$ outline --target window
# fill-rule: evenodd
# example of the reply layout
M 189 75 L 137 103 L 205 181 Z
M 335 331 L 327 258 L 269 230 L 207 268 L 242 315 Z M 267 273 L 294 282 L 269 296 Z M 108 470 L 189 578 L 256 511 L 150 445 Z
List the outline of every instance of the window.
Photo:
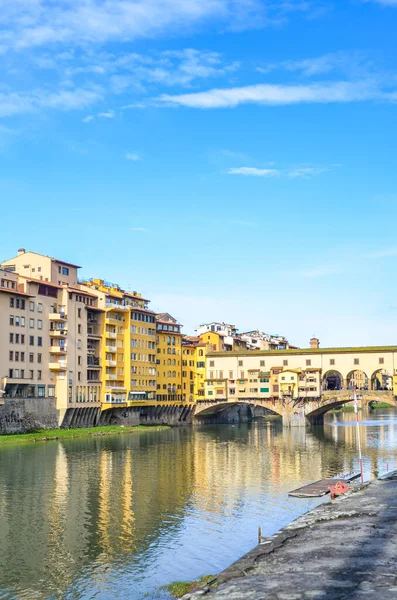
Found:
M 283 366 L 288 366 L 288 360 L 283 360 Z
M 38 388 L 38 397 L 45 397 L 45 386 L 43 385 L 39 385 Z
M 34 336 L 29 336 L 29 345 L 34 345 Z
M 383 357 L 379 357 L 379 364 L 384 364 L 384 358 Z
M 17 343 L 18 345 L 19 341 L 19 336 L 20 338 L 19 334 L 15 334 L 15 343 Z
M 29 326 L 30 328 L 34 328 L 34 319 L 29 319 Z
M 241 366 L 239 367 L 243 366 L 243 361 L 241 360 L 238 361 L 238 366 Z
M 233 371 L 229 371 L 229 379 L 232 380 L 233 380 L 234 376 L 234 375 Z
M 29 378 L 32 379 L 34 378 L 34 371 L 32 370 L 30 370 L 29 374 L 30 372 L 30 374 Z
M 223 371 L 219 371 L 219 379 L 223 379 L 223 375 L 224 375 Z
M 265 361 L 263 360 L 260 361 L 260 366 L 263 367 L 265 366 Z
M 268 387 L 266 388 L 260 388 L 260 392 L 263 393 L 267 393 L 269 392 L 269 388 Z
M 21 326 L 25 326 L 25 317 L 20 317 L 20 322 Z
M 42 355 L 43 354 L 39 353 L 37 355 L 37 362 L 40 363 L 42 362 Z
M 205 362 L 197 362 L 197 368 L 204 368 L 205 366 Z
M 42 372 L 43 371 L 39 370 L 37 372 L 37 379 L 40 380 L 42 379 Z
M 330 359 L 330 365 L 335 365 L 335 359 Z
M 311 366 L 311 361 L 312 360 L 308 359 L 306 361 L 306 366 Z
M 19 373 L 19 369 L 14 369 L 14 376 L 15 378 L 19 378 L 20 374 Z
M 48 397 L 52 398 L 55 397 L 55 386 L 51 385 L 49 385 L 48 388 Z
M 78 356 L 78 365 L 81 365 L 81 356 Z
M 81 318 L 81 308 L 78 308 L 78 318 Z
M 37 311 L 39 312 L 43 312 L 43 307 L 42 303 L 38 303 L 37 306 Z
M 42 337 L 38 336 L 37 340 L 37 344 L 38 346 L 42 346 Z
M 81 381 L 81 372 L 78 372 L 78 381 Z
M 34 362 L 34 355 L 33 353 L 29 353 L 29 362 L 32 363 Z
M 29 304 L 29 309 L 30 311 L 34 311 L 35 307 L 35 305 L 33 301 L 30 301 Z
M 21 344 L 24 344 L 25 342 L 25 336 L 23 333 L 21 336 Z
M 243 379 L 244 379 L 244 375 L 245 375 L 244 371 L 240 371 L 240 378 Z
M 360 359 L 356 358 L 354 360 L 354 365 L 359 365 L 359 360 Z
M 14 298 L 10 298 L 10 307 L 14 307 Z
M 65 267 L 62 267 L 62 274 L 65 275 L 69 275 L 69 269 Z
M 9 334 L 9 339 L 10 343 L 13 343 L 14 341 L 14 334 L 12 333 Z
M 277 385 L 273 385 L 273 393 L 275 393 L 279 392 L 279 386 Z
M 12 315 L 10 315 L 9 319 L 9 323 L 10 325 L 14 325 L 14 316 Z
M 40 319 L 37 320 L 37 325 L 38 329 L 42 329 L 42 320 Z
M 19 362 L 17 361 L 19 361 L 19 353 L 17 350 L 15 353 L 15 361 Z
M 13 361 L 13 353 L 14 355 L 13 351 L 9 351 L 9 360 L 12 361 Z
M 78 334 L 81 334 L 82 333 L 81 328 L 81 324 L 78 324 Z

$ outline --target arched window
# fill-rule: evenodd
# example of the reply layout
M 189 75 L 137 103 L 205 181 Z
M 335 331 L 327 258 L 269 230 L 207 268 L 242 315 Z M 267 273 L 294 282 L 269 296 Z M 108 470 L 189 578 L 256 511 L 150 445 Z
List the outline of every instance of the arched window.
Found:
M 176 376 L 176 371 L 173 371 L 172 377 L 175 378 Z
M 167 336 L 167 344 L 170 345 L 171 343 L 171 336 Z
M 203 356 L 203 350 L 200 349 L 199 352 L 199 356 Z
M 167 361 L 167 365 L 171 365 L 171 359 L 168 359 Z
M 167 348 L 167 354 L 171 354 L 172 352 L 171 353 L 171 348 Z
M 172 375 L 171 371 L 168 371 L 168 377 L 170 378 Z
M 176 361 L 174 358 L 172 361 L 172 365 L 175 366 L 176 365 Z
M 175 345 L 175 336 L 172 336 L 172 345 Z

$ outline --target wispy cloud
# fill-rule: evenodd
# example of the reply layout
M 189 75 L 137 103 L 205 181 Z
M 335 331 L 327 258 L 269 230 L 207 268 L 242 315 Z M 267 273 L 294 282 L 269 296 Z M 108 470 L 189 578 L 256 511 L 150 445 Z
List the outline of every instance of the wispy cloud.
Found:
M 280 177 L 282 176 L 290 178 L 299 178 L 308 179 L 312 177 L 328 171 L 331 167 L 318 167 L 305 165 L 303 166 L 298 166 L 291 168 L 282 169 L 274 168 L 270 169 L 266 168 L 246 167 L 229 168 L 227 172 L 232 175 L 254 176 L 259 177 Z
M 94 116 L 93 115 L 89 115 L 85 117 L 82 120 L 83 123 L 87 123 L 91 122 L 94 118 Z
M 371 100 L 382 100 L 397 101 L 397 91 L 385 91 L 379 88 L 378 84 L 373 81 L 361 81 L 355 82 L 339 81 L 335 82 L 314 83 L 309 85 L 295 85 L 261 84 L 234 88 L 214 89 L 204 92 L 191 93 L 175 95 L 163 94 L 155 100 L 158 104 L 168 106 L 182 106 L 203 109 L 228 108 L 236 107 L 242 104 L 256 104 L 273 106 L 318 103 L 340 103 L 359 102 Z
M 1 22 L 3 27 L 0 42 L 0 46 L 4 52 L 12 48 L 19 50 L 47 45 L 58 46 L 86 45 L 116 40 L 128 40 L 157 37 L 164 32 L 182 31 L 213 22 L 220 29 L 227 27 L 237 29 L 256 28 L 277 23 L 293 12 L 310 13 L 311 2 L 305 1 L 269 2 L 264 3 L 259 0 L 191 0 L 184 2 L 177 0 L 115 0 L 109 1 L 95 0 L 52 2 L 45 0 L 2 0 Z
M 319 75 L 327 74 L 336 71 L 340 74 L 342 73 L 351 77 L 364 76 L 368 76 L 373 69 L 373 64 L 363 52 L 359 51 L 340 51 L 298 60 L 288 60 L 275 63 L 269 63 L 259 66 L 256 70 L 261 73 L 266 74 L 278 70 L 294 72 L 298 72 L 305 77 L 313 77 Z
M 363 256 L 366 258 L 376 259 L 377 258 L 392 257 L 397 256 L 397 247 L 393 247 L 395 248 L 383 249 L 369 253 Z
M 149 232 L 149 229 L 144 227 L 134 227 L 130 229 L 132 230 L 130 231 L 139 232 Z
M 11 116 L 19 114 L 32 112 L 38 109 L 43 108 L 63 110 L 69 110 L 82 109 L 95 103 L 101 98 L 101 94 L 99 90 L 91 90 L 75 88 L 55 91 L 51 89 L 37 89 L 27 93 L 20 93 L 14 92 L 8 93 L 0 93 L 0 117 Z
M 256 223 L 254 221 L 244 220 L 234 220 L 230 222 L 232 223 L 230 224 L 241 226 L 239 227 L 252 228 L 256 227 Z
M 306 278 L 317 278 L 322 277 L 339 274 L 345 272 L 346 268 L 337 266 L 320 266 L 315 268 L 304 270 L 300 270 L 296 273 L 300 276 Z
M 249 176 L 262 177 L 276 177 L 280 175 L 279 171 L 275 169 L 263 169 L 251 167 L 240 167 L 238 168 L 232 168 L 228 169 L 228 174 L 237 175 Z
M 113 119 L 115 117 L 115 113 L 113 110 L 109 110 L 105 112 L 101 112 L 96 116 L 103 118 L 109 119 Z
M 141 160 L 141 156 L 135 153 L 126 153 L 125 156 L 126 159 L 132 161 L 137 161 Z
M 307 179 L 325 172 L 330 169 L 323 167 L 298 167 L 287 172 L 287 176 L 290 178 L 302 178 Z

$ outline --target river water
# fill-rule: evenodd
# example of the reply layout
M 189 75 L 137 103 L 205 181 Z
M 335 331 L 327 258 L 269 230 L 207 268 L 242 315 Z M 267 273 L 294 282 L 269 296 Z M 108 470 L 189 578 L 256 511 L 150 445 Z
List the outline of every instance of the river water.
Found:
M 299 428 L 284 430 L 276 420 L 237 425 L 201 426 L 87 439 L 21 445 L 0 449 L 0 598 L 5 600 L 80 599 L 113 600 L 165 599 L 170 597 L 159 587 L 176 580 L 191 580 L 197 576 L 217 573 L 256 545 L 258 524 L 262 526 L 264 535 L 271 534 L 317 504 L 319 500 L 288 498 L 288 491 L 313 480 L 356 469 L 358 465 L 353 413 L 328 414 L 324 427 L 309 431 Z M 391 409 L 379 409 L 362 415 L 361 433 L 366 479 L 397 466 L 397 413 Z

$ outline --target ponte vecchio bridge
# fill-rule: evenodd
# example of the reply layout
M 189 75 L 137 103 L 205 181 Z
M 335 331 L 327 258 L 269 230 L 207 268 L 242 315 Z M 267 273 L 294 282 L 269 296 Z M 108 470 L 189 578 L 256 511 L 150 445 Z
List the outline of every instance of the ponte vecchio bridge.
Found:
M 355 385 L 361 406 L 377 402 L 385 402 L 397 408 L 397 346 L 342 348 L 318 348 L 318 340 L 311 340 L 313 347 L 309 349 L 301 349 L 277 351 L 254 351 L 211 353 L 207 357 L 207 380 L 206 399 L 195 406 L 194 417 L 202 419 L 215 414 L 233 405 L 242 403 L 265 408 L 281 416 L 285 426 L 302 425 L 321 422 L 325 413 L 344 404 L 353 402 L 353 390 Z

